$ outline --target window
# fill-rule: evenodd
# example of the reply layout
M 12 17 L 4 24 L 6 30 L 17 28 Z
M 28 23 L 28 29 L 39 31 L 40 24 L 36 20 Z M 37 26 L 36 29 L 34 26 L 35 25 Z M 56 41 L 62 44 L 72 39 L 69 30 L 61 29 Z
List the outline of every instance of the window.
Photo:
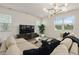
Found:
M 59 16 L 57 19 L 56 17 L 54 24 L 55 22 L 55 30 L 62 30 L 62 20 Z
M 66 17 L 59 17 L 55 18 L 54 25 L 55 23 L 55 30 L 73 30 L 74 26 L 73 27 L 75 18 L 74 16 L 68 16 Z
M 0 32 L 5 32 L 10 31 L 11 24 L 11 20 L 12 20 L 10 15 L 8 15 L 0 14 Z

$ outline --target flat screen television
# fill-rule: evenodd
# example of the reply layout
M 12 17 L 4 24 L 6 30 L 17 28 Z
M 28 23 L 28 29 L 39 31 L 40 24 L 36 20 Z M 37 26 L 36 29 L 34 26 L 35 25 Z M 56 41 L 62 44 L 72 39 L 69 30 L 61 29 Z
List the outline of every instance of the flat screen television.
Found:
M 19 25 L 19 34 L 25 34 L 30 33 L 34 33 L 34 26 L 32 25 Z

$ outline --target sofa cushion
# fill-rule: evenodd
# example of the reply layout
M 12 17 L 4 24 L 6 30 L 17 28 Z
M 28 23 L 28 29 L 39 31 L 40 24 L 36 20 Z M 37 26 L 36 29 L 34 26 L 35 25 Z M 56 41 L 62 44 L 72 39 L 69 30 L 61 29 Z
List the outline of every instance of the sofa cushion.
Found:
M 31 49 L 35 48 L 39 48 L 33 44 L 22 38 L 19 39 L 16 40 L 16 41 L 18 48 L 22 51 Z
M 67 48 L 69 50 L 72 44 L 72 40 L 68 38 L 66 38 L 59 44 L 64 44 Z
M 0 49 L 0 55 L 1 55 L 5 54 L 6 50 L 6 46 L 5 42 L 7 41 L 3 41 Z
M 12 45 L 16 44 L 15 38 L 13 36 L 9 36 L 11 37 L 8 37 L 5 43 L 6 43 L 6 45 L 7 49 L 10 45 Z
M 69 54 L 68 51 L 67 47 L 63 44 L 62 44 L 58 46 L 57 46 L 51 54 L 52 55 L 68 55 Z
M 6 55 L 21 55 L 22 53 L 16 45 L 12 45 L 10 46 L 9 46 L 5 54 Z
M 18 38 L 17 40 L 16 38 L 16 43 L 19 44 L 27 41 L 23 38 Z
M 78 55 L 78 44 L 75 42 L 74 41 L 70 50 L 70 54 L 73 55 Z

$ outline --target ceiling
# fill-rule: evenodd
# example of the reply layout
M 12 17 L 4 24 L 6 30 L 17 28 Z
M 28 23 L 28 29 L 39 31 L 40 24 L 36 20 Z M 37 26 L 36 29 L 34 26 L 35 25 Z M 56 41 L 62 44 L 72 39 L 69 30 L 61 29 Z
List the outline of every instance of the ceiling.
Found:
M 3 7 L 14 9 L 13 10 L 25 13 L 38 17 L 42 18 L 48 15 L 47 13 L 43 11 L 43 8 L 49 8 L 50 6 L 50 4 L 48 3 L 1 3 L 0 6 L 4 6 Z M 68 11 L 70 10 L 79 9 L 79 4 L 77 3 L 70 3 L 72 4 L 69 3 L 67 7 Z

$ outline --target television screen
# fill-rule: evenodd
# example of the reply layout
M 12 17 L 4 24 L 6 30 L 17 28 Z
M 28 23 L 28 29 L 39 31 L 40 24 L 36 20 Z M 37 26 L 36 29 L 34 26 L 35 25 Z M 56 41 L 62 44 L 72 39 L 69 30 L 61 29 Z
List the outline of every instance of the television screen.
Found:
M 22 34 L 33 33 L 34 33 L 34 26 L 32 25 L 20 25 L 19 28 L 19 33 Z

